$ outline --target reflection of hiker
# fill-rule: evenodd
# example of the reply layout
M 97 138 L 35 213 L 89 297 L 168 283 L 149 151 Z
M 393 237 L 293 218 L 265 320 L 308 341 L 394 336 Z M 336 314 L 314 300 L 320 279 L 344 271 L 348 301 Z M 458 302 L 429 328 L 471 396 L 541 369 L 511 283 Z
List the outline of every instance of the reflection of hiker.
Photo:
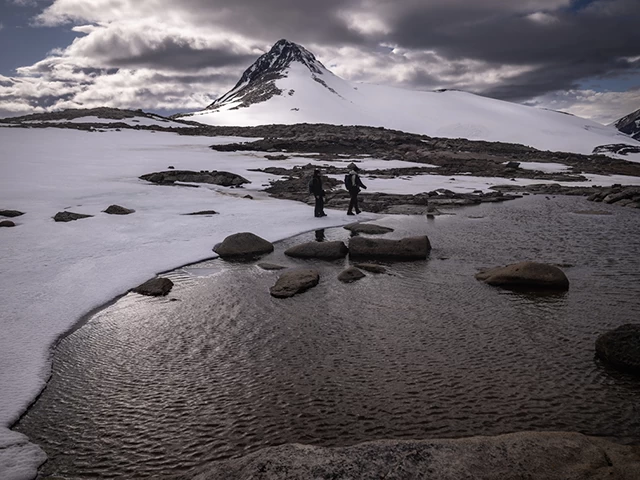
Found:
M 315 169 L 311 180 L 309 183 L 309 189 L 310 193 L 314 195 L 315 201 L 315 217 L 322 217 L 327 215 L 324 212 L 324 197 L 325 193 L 323 189 L 322 182 L 319 169 Z
M 355 210 L 355 214 L 362 213 L 358 206 L 358 193 L 360 192 L 360 188 L 366 189 L 367 188 L 361 181 L 358 173 L 360 170 L 355 164 L 351 163 L 348 167 L 350 168 L 349 173 L 344 177 L 345 185 L 350 195 L 350 202 L 348 208 L 347 215 L 354 215 L 353 210 Z

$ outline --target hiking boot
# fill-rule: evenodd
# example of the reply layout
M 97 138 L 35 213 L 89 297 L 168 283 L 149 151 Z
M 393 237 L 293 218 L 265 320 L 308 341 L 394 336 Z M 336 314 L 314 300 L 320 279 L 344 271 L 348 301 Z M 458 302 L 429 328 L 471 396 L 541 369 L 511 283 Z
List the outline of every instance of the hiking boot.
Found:
M 348 210 L 347 215 L 354 215 L 354 213 L 350 211 L 349 212 Z

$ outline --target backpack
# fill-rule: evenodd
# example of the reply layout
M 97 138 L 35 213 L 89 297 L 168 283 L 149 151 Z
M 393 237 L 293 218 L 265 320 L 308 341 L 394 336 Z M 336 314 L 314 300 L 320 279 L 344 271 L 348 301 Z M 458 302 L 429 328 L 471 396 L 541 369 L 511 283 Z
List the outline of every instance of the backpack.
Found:
M 351 190 L 353 187 L 352 178 L 351 174 L 347 174 L 344 179 L 344 183 L 347 190 Z

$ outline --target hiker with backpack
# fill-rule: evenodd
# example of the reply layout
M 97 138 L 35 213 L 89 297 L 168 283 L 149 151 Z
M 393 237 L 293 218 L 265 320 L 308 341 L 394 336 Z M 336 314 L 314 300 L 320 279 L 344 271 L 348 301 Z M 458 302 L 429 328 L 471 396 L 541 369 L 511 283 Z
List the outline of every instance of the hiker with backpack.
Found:
M 361 170 L 354 164 L 352 163 L 348 165 L 349 171 L 344 180 L 346 187 L 350 195 L 350 202 L 348 208 L 347 215 L 354 215 L 354 209 L 356 214 L 362 213 L 358 205 L 358 194 L 361 188 L 366 189 L 368 188 L 362 183 L 358 173 Z
M 319 169 L 315 169 L 312 178 L 309 183 L 309 192 L 314 195 L 315 201 L 315 212 L 314 210 L 315 217 L 322 217 L 326 216 L 324 209 L 324 199 L 325 193 L 323 187 Z

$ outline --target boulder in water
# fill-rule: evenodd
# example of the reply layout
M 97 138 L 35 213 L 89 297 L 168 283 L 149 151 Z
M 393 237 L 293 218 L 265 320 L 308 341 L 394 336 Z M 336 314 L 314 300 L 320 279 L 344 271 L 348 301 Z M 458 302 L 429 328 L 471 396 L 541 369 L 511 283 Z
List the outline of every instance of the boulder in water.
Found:
M 600 335 L 597 339 L 595 345 L 597 356 L 606 363 L 618 369 L 636 374 L 640 374 L 640 324 L 625 324 L 613 330 Z
M 338 280 L 344 283 L 350 283 L 358 280 L 365 277 L 365 275 L 362 271 L 355 267 L 350 267 L 338 274 Z
M 310 242 L 293 246 L 286 250 L 284 253 L 289 256 L 297 258 L 313 258 L 327 260 L 333 260 L 345 257 L 349 251 L 345 244 L 341 241 L 332 241 L 328 242 Z
M 303 292 L 317 285 L 319 281 L 319 273 L 313 269 L 297 269 L 284 272 L 278 279 L 275 285 L 270 290 L 270 294 L 277 298 L 287 298 Z
M 380 225 L 364 223 L 353 223 L 342 227 L 354 233 L 371 234 L 375 235 L 388 233 L 395 231 L 392 228 L 386 227 Z
M 475 277 L 477 279 L 494 286 L 513 289 L 527 289 L 554 290 L 565 291 L 569 289 L 569 280 L 561 269 L 553 265 L 527 261 L 500 267 L 498 267 L 478 273 Z
M 349 253 L 351 257 L 369 257 L 374 258 L 379 257 L 398 260 L 403 260 L 426 259 L 431 247 L 428 237 L 424 236 L 409 237 L 398 240 L 383 239 L 375 238 L 367 238 L 358 236 L 350 239 L 349 244 Z
M 144 295 L 149 296 L 164 296 L 168 294 L 171 290 L 173 286 L 173 282 L 169 279 L 162 277 L 158 277 L 149 280 L 146 282 L 132 289 L 133 292 Z
M 244 257 L 249 257 L 261 255 L 272 252 L 275 249 L 272 243 L 250 232 L 241 232 L 226 237 L 223 242 L 215 246 L 213 250 L 223 258 Z

